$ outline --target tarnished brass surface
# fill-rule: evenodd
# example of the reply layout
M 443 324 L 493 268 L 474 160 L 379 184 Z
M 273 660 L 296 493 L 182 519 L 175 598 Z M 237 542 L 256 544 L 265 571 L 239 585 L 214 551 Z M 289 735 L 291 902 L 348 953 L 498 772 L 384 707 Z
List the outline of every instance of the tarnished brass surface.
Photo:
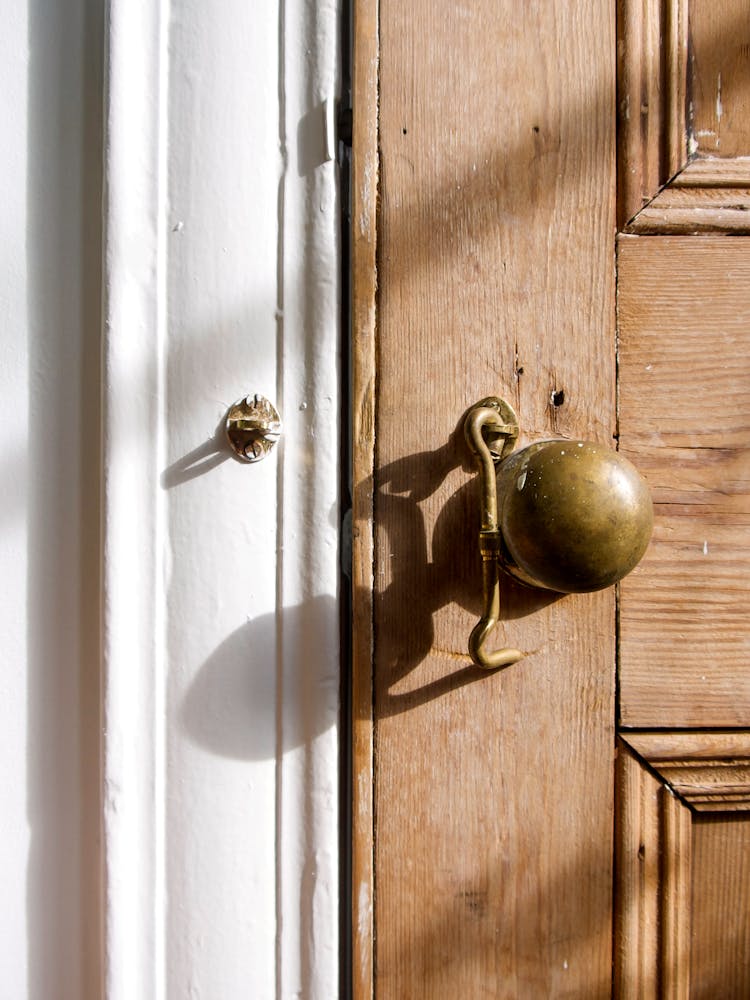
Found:
M 280 436 L 282 427 L 279 415 L 273 405 L 262 395 L 256 394 L 252 396 L 248 395 L 231 406 L 226 417 L 225 428 L 228 441 L 236 455 L 244 461 L 252 463 L 262 460 L 271 450 Z
M 499 466 L 497 483 L 499 529 L 502 539 L 502 560 L 506 569 L 525 583 L 564 593 L 600 590 L 620 580 L 635 567 L 647 548 L 653 528 L 653 509 L 648 487 L 631 463 L 606 446 L 590 442 L 553 440 L 538 442 L 520 450 Z
M 498 529 L 498 515 L 495 466 L 503 457 L 511 452 L 518 435 L 518 425 L 515 413 L 509 405 L 496 397 L 487 397 L 471 408 L 466 418 L 464 427 L 467 443 L 475 458 L 480 474 L 482 496 L 479 537 L 479 546 L 482 559 L 483 601 L 484 613 L 469 637 L 469 653 L 474 663 L 485 669 L 494 669 L 516 663 L 523 655 L 520 650 L 509 648 L 492 651 L 486 648 L 486 643 L 500 616 L 499 556 L 501 541 Z
M 469 637 L 469 654 L 476 665 L 490 670 L 517 662 L 524 654 L 515 649 L 488 650 L 485 645 L 500 616 L 500 566 L 527 585 L 563 593 L 598 591 L 618 581 L 633 569 L 646 551 L 653 528 L 653 508 L 648 486 L 631 463 L 605 445 L 580 441 L 550 440 L 534 443 L 511 455 L 518 433 L 517 415 L 505 401 L 490 396 L 470 409 L 464 423 L 466 440 L 479 468 L 481 487 L 479 546 L 481 552 L 484 613 Z
M 464 433 L 470 450 L 474 456 L 480 472 L 482 491 L 481 518 L 481 531 L 493 531 L 497 529 L 497 496 L 494 472 L 495 466 L 512 452 L 519 433 L 517 417 L 509 404 L 497 397 L 487 397 L 471 408 L 465 418 Z

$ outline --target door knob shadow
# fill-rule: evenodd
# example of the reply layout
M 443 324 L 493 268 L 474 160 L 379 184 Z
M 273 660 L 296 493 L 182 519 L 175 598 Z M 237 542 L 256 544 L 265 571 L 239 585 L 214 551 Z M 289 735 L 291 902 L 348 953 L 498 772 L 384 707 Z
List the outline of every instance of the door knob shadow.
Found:
M 255 761 L 274 759 L 278 752 L 309 744 L 338 722 L 339 685 L 336 669 L 336 654 L 339 632 L 336 602 L 331 595 L 318 595 L 300 605 L 283 608 L 280 616 L 274 612 L 262 615 L 241 625 L 218 646 L 197 671 L 183 694 L 180 709 L 181 728 L 191 741 L 213 755 L 229 759 Z M 295 694 L 294 705 L 285 705 L 285 685 L 293 686 Z M 323 687 L 328 697 L 320 698 Z M 283 663 L 279 656 L 283 646 Z
M 375 685 L 380 714 L 388 715 L 407 710 L 469 683 L 478 682 L 489 674 L 471 663 L 468 653 L 468 635 L 482 612 L 482 572 L 477 540 L 480 517 L 480 483 L 463 437 L 463 416 L 445 446 L 406 456 L 382 468 L 377 475 L 375 501 L 380 531 L 375 543 L 375 621 L 380 625 L 375 637 L 376 661 Z M 520 619 L 559 599 L 560 594 L 528 588 L 503 573 L 501 621 Z M 435 650 L 435 616 L 450 604 L 470 614 L 459 614 L 466 624 L 463 645 L 447 650 Z M 400 683 L 431 655 L 438 656 L 453 667 L 445 674 L 403 694 L 396 691 Z M 459 468 L 471 476 L 457 488 L 445 486 Z M 432 511 L 440 507 L 430 534 L 424 510 Z M 379 580 L 387 581 L 381 590 L 376 589 Z

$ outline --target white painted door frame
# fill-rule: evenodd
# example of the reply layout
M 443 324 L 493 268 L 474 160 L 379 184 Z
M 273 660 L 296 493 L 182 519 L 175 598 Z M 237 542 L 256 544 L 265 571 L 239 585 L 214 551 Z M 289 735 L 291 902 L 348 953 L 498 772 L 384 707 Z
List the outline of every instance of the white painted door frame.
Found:
M 160 0 L 109 0 L 106 31 L 105 264 L 103 571 L 103 792 L 105 975 L 107 998 L 331 998 L 338 995 L 338 461 L 339 409 L 338 332 L 339 272 L 337 167 L 325 157 L 323 102 L 334 98 L 338 68 L 339 3 Z M 241 465 L 223 452 L 217 428 L 229 403 L 255 391 L 275 402 L 284 422 L 284 438 L 271 456 L 257 465 Z

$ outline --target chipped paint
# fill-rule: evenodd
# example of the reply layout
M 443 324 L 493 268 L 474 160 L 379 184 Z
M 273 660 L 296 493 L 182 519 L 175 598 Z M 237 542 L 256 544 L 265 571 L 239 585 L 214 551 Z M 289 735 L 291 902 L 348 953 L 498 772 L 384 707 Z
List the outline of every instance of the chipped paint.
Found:
M 722 88 L 722 82 L 721 73 L 719 72 L 717 80 L 716 112 L 717 121 L 720 123 L 723 115 L 723 108 L 721 96 Z
M 372 903 L 368 881 L 362 881 L 359 886 L 357 901 L 357 918 L 358 938 L 360 949 L 360 962 L 362 970 L 370 966 L 370 946 L 372 930 Z
M 359 217 L 359 225 L 360 235 L 365 239 L 369 241 L 371 238 L 371 229 L 374 183 L 374 172 L 372 162 L 367 162 L 364 167 L 362 174 L 361 209 Z

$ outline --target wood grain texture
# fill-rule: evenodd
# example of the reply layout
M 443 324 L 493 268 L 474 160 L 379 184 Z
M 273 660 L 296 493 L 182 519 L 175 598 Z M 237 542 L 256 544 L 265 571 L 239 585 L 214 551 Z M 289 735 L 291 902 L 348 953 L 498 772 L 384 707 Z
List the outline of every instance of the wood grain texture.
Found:
M 618 750 L 616 773 L 615 902 L 614 925 L 614 995 L 620 1000 L 635 998 L 647 1000 L 658 997 L 659 975 L 658 933 L 659 921 L 660 783 L 627 748 L 621 745 Z
M 381 3 L 379 264 L 376 522 L 376 909 L 377 997 L 601 996 L 611 984 L 611 857 L 613 718 L 613 604 L 611 592 L 556 600 L 508 585 L 503 590 L 506 620 L 497 637 L 527 651 L 524 661 L 504 671 L 487 675 L 469 665 L 467 638 L 480 613 L 477 480 L 463 442 L 461 418 L 469 406 L 488 393 L 504 395 L 517 407 L 526 440 L 555 434 L 613 440 L 614 18 L 609 2 L 520 5 L 509 1 Z
M 689 7 L 690 55 L 690 78 L 689 83 L 690 105 L 689 129 L 691 154 L 725 157 L 746 156 L 750 153 L 750 8 L 745 0 L 691 0 Z
M 677 795 L 697 812 L 742 812 L 750 810 L 750 734 L 739 732 L 705 732 L 696 731 L 675 733 L 629 732 L 623 737 L 628 746 L 642 758 Z
M 691 954 L 691 996 L 699 1000 L 745 1000 L 750 994 L 750 815 L 727 817 L 697 817 L 693 825 L 692 949 Z
M 626 225 L 625 232 L 644 235 L 670 235 L 707 233 L 739 235 L 750 231 L 750 157 L 732 159 L 693 160 Z
M 668 4 L 656 0 L 617 0 L 618 33 L 617 43 L 618 65 L 618 225 L 621 229 L 687 161 L 686 100 L 688 50 L 688 0 L 672 0 Z
M 691 856 L 691 813 L 622 741 L 618 747 L 615 850 L 616 858 L 614 943 L 614 995 L 620 1000 L 662 998 L 685 1000 L 690 996 Z
M 352 143 L 351 378 L 352 418 L 352 663 L 351 667 L 352 759 L 351 807 L 352 811 L 352 994 L 361 1000 L 373 995 L 374 890 L 373 801 L 373 602 L 373 501 L 375 362 L 375 328 L 378 161 L 377 146 L 378 0 L 356 0 L 353 6 L 352 98 L 354 111 Z
M 665 235 L 713 233 L 720 234 L 730 233 L 736 235 L 750 233 L 750 189 L 723 187 L 716 188 L 679 186 L 668 185 L 625 226 L 625 232 L 646 235 Z
M 744 0 L 672 0 L 667 4 L 657 0 L 618 0 L 618 226 L 625 231 L 644 233 L 747 232 L 748 199 L 741 196 L 676 195 L 671 189 L 679 172 L 688 167 L 680 187 L 690 184 L 691 157 L 700 156 L 740 158 L 750 155 L 750 10 Z
M 750 243 L 744 238 L 726 240 L 698 237 L 624 237 L 618 243 L 620 378 L 620 449 L 645 473 L 655 500 L 656 520 L 653 541 L 641 565 L 621 585 L 620 713 L 622 725 L 636 727 L 729 727 L 750 725 L 750 677 L 746 668 L 750 643 L 750 620 L 747 614 L 750 580 L 746 568 L 750 552 L 750 365 Z
M 661 788 L 659 794 L 661 829 L 660 861 L 661 867 L 660 912 L 660 949 L 661 997 L 670 1000 L 688 1000 L 690 993 L 691 876 L 692 857 L 691 814 L 684 804 L 665 788 Z
M 750 983 L 750 815 L 734 813 L 694 814 L 652 770 L 653 763 L 692 753 L 698 767 L 711 755 L 734 752 L 748 745 L 748 734 L 638 733 L 627 735 L 632 746 L 620 742 L 617 765 L 616 880 L 614 995 L 620 1000 L 632 998 L 700 998 L 704 1000 L 748 997 Z M 646 751 L 644 759 L 633 747 Z
M 750 156 L 730 159 L 709 158 L 705 159 L 696 159 L 687 164 L 684 169 L 673 178 L 670 186 L 698 188 L 704 187 L 715 188 L 750 188 Z

